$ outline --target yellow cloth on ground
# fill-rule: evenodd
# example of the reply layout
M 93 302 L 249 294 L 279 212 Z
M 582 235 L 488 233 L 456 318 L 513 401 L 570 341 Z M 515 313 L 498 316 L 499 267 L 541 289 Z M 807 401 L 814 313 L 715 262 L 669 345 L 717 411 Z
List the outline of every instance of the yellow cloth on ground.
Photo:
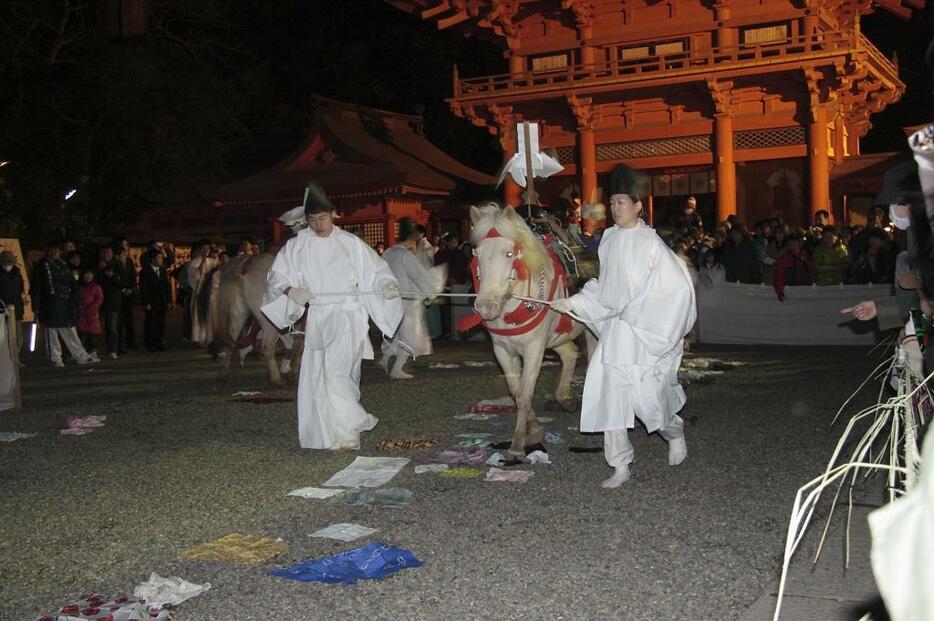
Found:
M 475 478 L 481 474 L 481 469 L 460 467 L 458 468 L 451 468 L 440 473 L 440 476 L 444 477 L 465 478 Z
M 289 547 L 283 542 L 268 538 L 232 533 L 213 541 L 208 542 L 182 552 L 179 557 L 214 562 L 225 562 L 239 564 L 258 564 L 286 551 Z

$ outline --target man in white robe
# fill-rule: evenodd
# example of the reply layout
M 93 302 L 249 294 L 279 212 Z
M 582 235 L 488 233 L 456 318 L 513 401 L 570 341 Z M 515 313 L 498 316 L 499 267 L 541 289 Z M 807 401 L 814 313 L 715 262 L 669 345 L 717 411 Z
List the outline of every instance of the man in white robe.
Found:
M 403 291 L 422 293 L 423 297 L 405 298 L 403 318 L 396 334 L 383 342 L 380 366 L 394 379 L 412 379 L 412 375 L 402 369 L 410 357 L 430 355 L 433 350 L 427 322 L 425 301 L 433 298 L 442 292 L 447 278 L 446 265 L 428 268 L 423 257 L 419 256 L 421 243 L 424 239 L 409 219 L 403 219 L 400 223 L 400 242 L 383 253 L 383 258 L 389 266 Z M 394 356 L 395 361 L 390 370 L 390 361 Z
M 384 334 L 394 334 L 403 316 L 398 284 L 385 262 L 362 240 L 334 225 L 334 208 L 318 186 L 310 185 L 306 192 L 305 209 L 308 226 L 287 242 L 277 255 L 268 275 L 263 312 L 281 330 L 299 319 L 307 307 L 304 348 L 300 372 L 297 398 L 299 441 L 303 448 L 328 449 L 359 448 L 359 433 L 374 428 L 378 421 L 359 404 L 361 359 L 374 359 L 373 350 L 368 337 L 368 318 L 372 319 Z M 379 295 L 315 295 L 319 294 L 357 292 L 383 292 Z
M 586 284 L 581 292 L 569 298 L 554 301 L 552 309 L 562 313 L 570 311 L 583 318 L 600 340 L 589 364 L 584 387 L 580 432 L 604 432 L 605 461 L 616 470 L 602 485 L 609 488 L 618 486 L 630 478 L 629 466 L 635 455 L 627 434 L 638 416 L 650 434 L 656 431 L 669 442 L 669 464 L 678 466 L 687 456 L 682 420 L 677 414 L 687 401 L 677 378 L 683 351 L 682 340 L 696 320 L 694 289 L 685 265 L 641 218 L 641 181 L 635 171 L 621 165 L 612 174 L 610 205 L 615 225 L 605 231 L 599 247 L 600 275 Z

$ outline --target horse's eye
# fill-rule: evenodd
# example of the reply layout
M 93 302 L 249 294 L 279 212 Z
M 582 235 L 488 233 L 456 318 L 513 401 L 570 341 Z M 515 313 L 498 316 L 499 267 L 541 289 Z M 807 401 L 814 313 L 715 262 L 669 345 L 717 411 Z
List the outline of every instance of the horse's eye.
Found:
M 508 258 L 512 258 L 514 255 L 513 251 L 507 251 L 506 253 L 506 257 Z

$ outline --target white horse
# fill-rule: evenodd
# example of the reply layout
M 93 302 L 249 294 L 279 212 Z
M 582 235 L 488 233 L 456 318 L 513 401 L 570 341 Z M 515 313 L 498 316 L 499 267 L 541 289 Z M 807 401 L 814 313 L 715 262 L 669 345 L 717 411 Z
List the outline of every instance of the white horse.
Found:
M 199 308 L 205 315 L 209 313 L 216 343 L 223 356 L 222 377 L 228 379 L 231 359 L 237 351 L 237 342 L 245 326 L 254 318 L 258 321 L 262 330 L 261 352 L 266 362 L 270 383 L 279 386 L 283 385 L 281 373 L 296 373 L 302 352 L 303 339 L 296 336 L 290 358 L 283 360 L 281 372 L 275 356 L 278 337 L 277 329 L 262 313 L 261 308 L 268 273 L 275 258 L 268 254 L 237 256 L 211 276 L 218 281 L 213 282 L 209 305 L 200 304 Z
M 541 442 L 544 431 L 532 406 L 532 398 L 546 349 L 552 349 L 560 356 L 562 368 L 554 399 L 564 408 L 571 411 L 576 405 L 570 386 L 579 352 L 573 341 L 585 330 L 585 326 L 550 310 L 548 306 L 517 300 L 513 295 L 545 300 L 567 297 L 566 278 L 563 268 L 511 206 L 503 209 L 492 203 L 481 207 L 471 207 L 471 217 L 474 225 L 471 240 L 475 248 L 471 269 L 478 288 L 474 307 L 491 336 L 496 357 L 503 370 L 510 390 L 517 404 L 516 427 L 509 452 L 514 455 L 525 455 L 525 446 Z M 588 350 L 594 337 L 588 332 Z

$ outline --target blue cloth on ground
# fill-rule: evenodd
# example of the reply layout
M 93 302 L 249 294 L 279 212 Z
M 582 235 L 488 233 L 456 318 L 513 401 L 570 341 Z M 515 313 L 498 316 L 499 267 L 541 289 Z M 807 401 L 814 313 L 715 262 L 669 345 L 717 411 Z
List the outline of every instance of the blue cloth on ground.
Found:
M 416 558 L 412 552 L 380 542 L 375 542 L 365 546 L 353 549 L 331 556 L 319 559 L 300 562 L 283 569 L 269 570 L 268 575 L 289 579 L 312 582 L 356 584 L 358 579 L 372 579 L 377 580 L 408 567 L 417 567 L 423 565 L 423 561 Z

